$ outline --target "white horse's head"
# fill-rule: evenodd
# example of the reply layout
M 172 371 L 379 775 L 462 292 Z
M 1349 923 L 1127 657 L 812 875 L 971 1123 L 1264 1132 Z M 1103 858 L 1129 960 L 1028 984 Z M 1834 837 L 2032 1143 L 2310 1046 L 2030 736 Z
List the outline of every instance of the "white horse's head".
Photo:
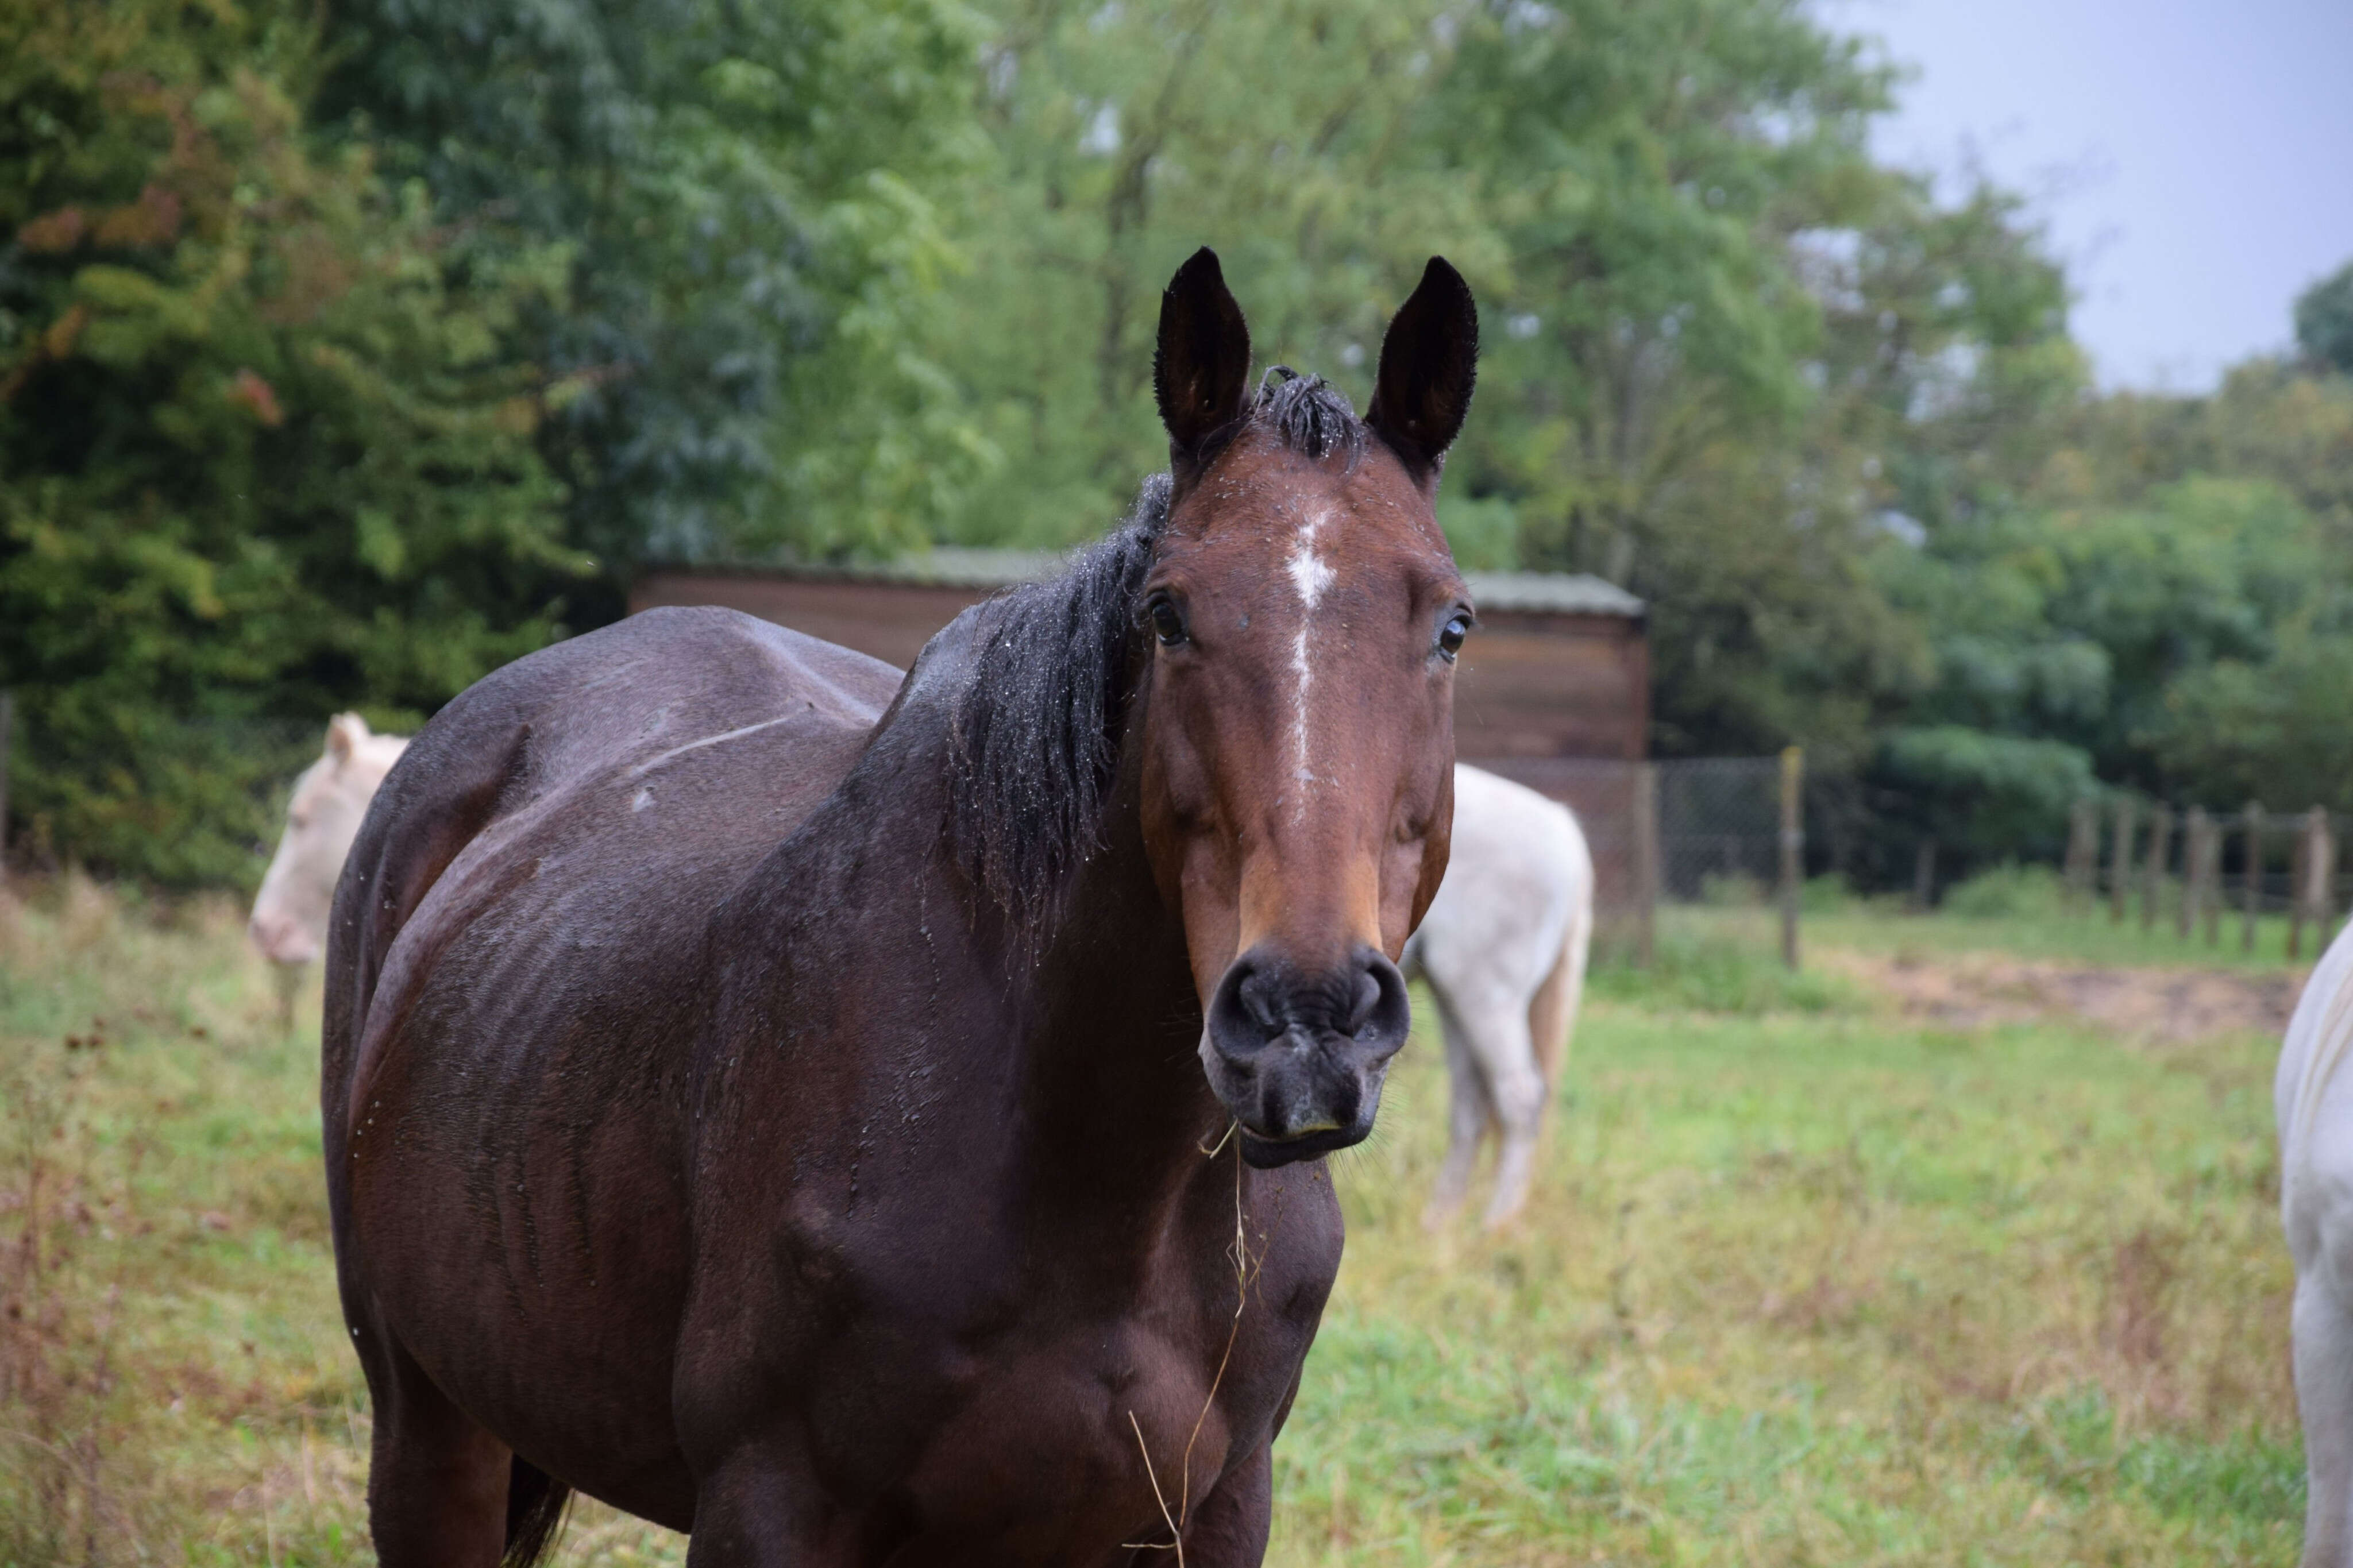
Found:
M 344 713 L 329 721 L 324 753 L 298 778 L 290 805 L 288 822 L 254 905 L 249 925 L 250 939 L 265 956 L 280 964 L 309 963 L 323 950 L 334 886 L 375 791 L 408 742 L 405 737 L 375 735 L 357 714 Z

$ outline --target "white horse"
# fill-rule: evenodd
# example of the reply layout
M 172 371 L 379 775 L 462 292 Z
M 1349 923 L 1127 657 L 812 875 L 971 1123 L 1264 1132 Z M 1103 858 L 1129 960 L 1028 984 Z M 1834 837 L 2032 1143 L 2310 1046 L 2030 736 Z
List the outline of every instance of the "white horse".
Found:
M 1451 855 L 1444 882 L 1405 952 L 1405 971 L 1425 978 L 1439 1009 L 1451 1087 L 1451 1142 L 1425 1220 L 1434 1228 L 1451 1220 L 1467 1200 L 1481 1143 L 1491 1131 L 1500 1142 L 1494 1188 L 1483 1219 L 1490 1229 L 1509 1222 L 1525 1203 L 1544 1120 L 1578 1007 L 1593 923 L 1593 865 L 1584 836 L 1569 810 L 1532 790 L 1474 768 L 1457 764 Z
M 288 820 L 253 907 L 248 931 L 258 950 L 281 968 L 281 979 L 290 979 L 323 951 L 332 895 L 340 872 L 376 789 L 408 743 L 405 737 L 375 734 L 356 713 L 344 713 L 329 721 L 323 754 L 299 776 L 290 802 Z
M 2274 1084 L 2274 1105 L 2280 1139 L 2281 1212 L 2296 1274 L 2292 1319 L 2294 1375 L 2305 1435 L 2308 1490 L 2303 1563 L 2308 1568 L 2347 1568 L 2353 1563 L 2353 1079 L 2339 1070 L 2353 1044 L 2353 928 L 2331 943 L 2307 983 L 2286 1031 Z

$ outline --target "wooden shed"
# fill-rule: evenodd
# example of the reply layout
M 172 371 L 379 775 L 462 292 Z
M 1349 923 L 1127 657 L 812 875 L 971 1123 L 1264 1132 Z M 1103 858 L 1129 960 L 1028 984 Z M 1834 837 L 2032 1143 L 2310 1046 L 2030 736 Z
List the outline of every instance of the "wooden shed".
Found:
M 1632 595 L 1589 574 L 1466 574 L 1481 624 L 1463 654 L 1457 687 L 1457 755 L 1576 803 L 1588 769 L 1561 765 L 1581 760 L 1640 761 L 1646 753 L 1649 674 L 1643 605 Z M 998 588 L 1051 574 L 1062 558 L 1050 553 L 942 548 L 891 564 L 853 567 L 779 566 L 664 567 L 643 574 L 629 596 L 632 612 L 664 605 L 717 605 L 732 607 L 907 668 L 931 636 L 960 612 Z

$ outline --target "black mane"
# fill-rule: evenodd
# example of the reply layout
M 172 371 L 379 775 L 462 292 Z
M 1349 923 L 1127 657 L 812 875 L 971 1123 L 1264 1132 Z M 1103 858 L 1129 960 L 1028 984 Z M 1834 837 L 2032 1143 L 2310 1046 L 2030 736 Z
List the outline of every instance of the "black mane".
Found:
M 1065 873 L 1086 856 L 1096 839 L 1103 800 L 1117 762 L 1115 742 L 1127 705 L 1137 597 L 1168 516 L 1171 480 L 1162 474 L 1147 479 L 1130 514 L 1109 535 L 1079 555 L 1060 577 L 1008 590 L 977 607 L 971 668 L 951 710 L 950 835 L 967 875 L 1011 914 L 1034 926 Z
M 1168 517 L 1173 480 L 1165 473 L 1146 479 L 1128 516 L 1056 578 L 1008 590 L 977 606 L 972 664 L 952 705 L 949 833 L 965 873 L 1008 912 L 1032 927 L 1044 918 L 1056 887 L 1096 844 L 1103 802 L 1117 763 L 1117 740 L 1127 707 L 1140 592 Z M 1259 427 L 1312 461 L 1343 451 L 1352 459 L 1362 450 L 1367 432 L 1345 396 L 1325 381 L 1279 366 L 1271 368 L 1234 433 Z

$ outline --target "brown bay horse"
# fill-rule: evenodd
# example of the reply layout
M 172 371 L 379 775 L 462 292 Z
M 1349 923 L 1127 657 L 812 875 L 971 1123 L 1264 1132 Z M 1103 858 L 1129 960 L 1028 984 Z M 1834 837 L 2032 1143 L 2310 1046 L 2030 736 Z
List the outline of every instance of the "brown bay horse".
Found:
M 1365 419 L 1324 383 L 1273 372 L 1253 391 L 1243 318 L 1206 249 L 1180 268 L 1164 300 L 1155 384 L 1173 458 L 1124 523 L 1061 576 L 982 604 L 937 636 L 908 674 L 727 610 L 657 610 L 523 658 L 472 687 L 424 728 L 378 794 L 338 889 L 330 940 L 322 1104 L 343 1310 L 375 1401 L 371 1522 L 386 1568 L 530 1562 L 548 1548 L 573 1489 L 692 1534 L 691 1564 L 1259 1563 L 1270 1526 L 1271 1456 L 1340 1259 L 1343 1223 L 1321 1155 L 1365 1137 L 1409 1020 L 1396 959 L 1444 873 L 1451 811 L 1453 660 L 1472 609 L 1431 511 L 1440 463 L 1471 401 L 1477 324 L 1469 290 L 1437 259 L 1390 327 Z

